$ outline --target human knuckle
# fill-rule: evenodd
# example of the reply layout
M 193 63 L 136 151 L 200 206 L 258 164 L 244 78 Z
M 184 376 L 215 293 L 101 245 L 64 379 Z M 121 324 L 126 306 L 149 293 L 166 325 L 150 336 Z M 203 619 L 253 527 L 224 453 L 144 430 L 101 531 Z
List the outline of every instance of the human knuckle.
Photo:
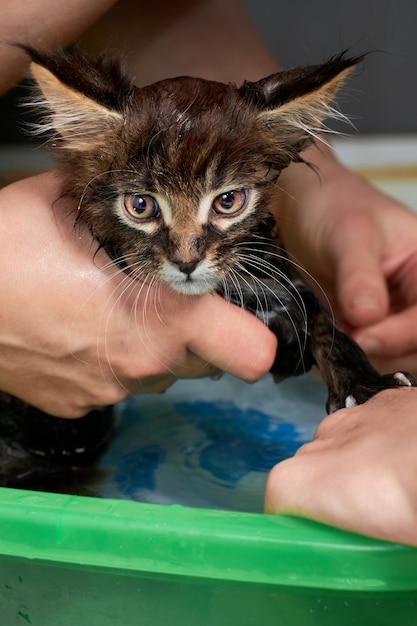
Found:
M 315 439 L 324 438 L 330 433 L 333 427 L 333 423 L 331 420 L 331 416 L 327 416 L 320 422 L 316 428 L 314 433 L 314 437 Z
M 101 394 L 97 403 L 96 402 L 97 406 L 105 406 L 117 404 L 121 402 L 127 398 L 129 394 L 128 390 L 122 386 L 118 384 L 112 384 L 107 387 Z
M 51 415 L 62 419 L 75 420 L 79 419 L 85 416 L 89 411 L 89 407 L 75 403 L 69 403 L 69 402 L 58 407 L 53 408 L 48 411 Z
M 333 434 L 337 430 L 344 427 L 346 420 L 350 420 L 352 423 L 352 411 L 354 411 L 355 407 L 349 408 L 342 408 L 335 412 L 330 414 L 323 419 L 318 425 L 315 431 L 314 439 L 321 438 L 325 438 Z
M 80 398 L 78 406 L 80 411 L 86 410 L 87 412 L 93 409 L 116 404 L 120 402 L 126 398 L 128 394 L 128 391 L 120 381 L 115 380 L 113 381 L 108 381 L 94 387 L 93 389 L 89 389 L 88 393 L 82 398 Z
M 289 458 L 279 463 L 272 468 L 267 477 L 265 490 L 269 493 L 273 493 L 276 498 L 284 495 L 287 491 L 294 473 L 294 464 L 295 462 L 293 458 Z
M 247 362 L 245 373 L 245 380 L 248 382 L 255 382 L 262 378 L 266 373 L 270 371 L 273 362 L 276 355 L 276 350 L 262 350 L 258 352 L 255 358 Z

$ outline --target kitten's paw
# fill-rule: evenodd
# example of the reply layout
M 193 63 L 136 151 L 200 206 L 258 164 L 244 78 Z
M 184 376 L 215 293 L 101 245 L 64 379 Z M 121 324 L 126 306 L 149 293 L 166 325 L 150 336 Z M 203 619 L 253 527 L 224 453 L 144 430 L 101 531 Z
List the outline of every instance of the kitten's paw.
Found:
M 392 379 L 397 382 L 397 386 L 407 386 L 412 387 L 416 386 L 416 381 L 412 375 L 407 372 L 406 372 L 401 371 L 397 372 L 392 375 Z
M 352 394 L 351 394 L 347 396 L 345 400 L 345 408 L 350 408 L 356 406 L 358 404 L 355 398 Z
M 326 407 L 329 413 L 331 413 L 343 408 L 350 408 L 362 404 L 381 391 L 388 389 L 394 389 L 404 387 L 417 387 L 417 382 L 409 372 L 399 371 L 393 374 L 379 375 L 375 372 L 369 377 L 363 376 L 359 379 L 352 380 L 346 384 L 346 380 L 343 381 L 343 385 L 337 391 L 333 390 L 329 394 L 328 400 Z

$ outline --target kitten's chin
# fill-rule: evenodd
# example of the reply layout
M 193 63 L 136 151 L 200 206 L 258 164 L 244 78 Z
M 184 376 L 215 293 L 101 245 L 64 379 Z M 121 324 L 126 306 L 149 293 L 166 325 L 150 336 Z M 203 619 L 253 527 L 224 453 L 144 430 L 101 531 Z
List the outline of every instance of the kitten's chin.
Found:
M 181 272 L 174 264 L 167 262 L 163 269 L 162 280 L 176 292 L 186 295 L 204 295 L 215 291 L 219 283 L 218 277 L 214 270 L 207 264 L 203 262 L 189 275 Z
M 174 285 L 170 283 L 170 287 L 175 290 L 175 291 L 185 295 L 204 295 L 208 293 L 212 293 L 215 289 L 213 288 L 208 289 L 207 286 L 198 285 L 197 282 L 187 281 L 189 282 Z

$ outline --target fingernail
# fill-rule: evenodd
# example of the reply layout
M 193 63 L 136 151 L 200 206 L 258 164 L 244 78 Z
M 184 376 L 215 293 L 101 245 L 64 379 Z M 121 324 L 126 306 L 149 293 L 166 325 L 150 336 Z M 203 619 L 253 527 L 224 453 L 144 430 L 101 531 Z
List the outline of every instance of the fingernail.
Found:
M 376 294 L 368 293 L 363 293 L 361 294 L 357 294 L 351 301 L 351 307 L 355 309 L 370 309 L 379 310 L 381 307 L 381 303 L 379 298 L 374 295 Z
M 350 307 L 346 312 L 348 320 L 355 326 L 360 327 L 368 326 L 378 321 L 384 317 L 386 308 L 384 303 L 376 294 L 368 293 L 362 293 L 360 294 L 356 294 L 350 301 Z
M 216 370 L 215 372 L 210 375 L 210 379 L 214 381 L 218 381 L 219 380 L 223 377 L 224 373 L 224 371 L 220 370 Z
M 358 335 L 355 340 L 366 354 L 379 354 L 381 351 L 382 345 L 379 339 L 373 336 L 366 335 L 362 336 Z

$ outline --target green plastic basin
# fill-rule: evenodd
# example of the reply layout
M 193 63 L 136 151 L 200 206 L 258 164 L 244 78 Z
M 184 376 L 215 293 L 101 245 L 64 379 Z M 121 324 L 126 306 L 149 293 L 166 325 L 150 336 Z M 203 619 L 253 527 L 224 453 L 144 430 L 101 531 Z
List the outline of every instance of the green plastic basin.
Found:
M 32 624 L 38 626 L 190 625 L 217 626 L 294 626 L 397 625 L 412 626 L 417 623 L 417 549 L 370 539 L 304 520 L 283 516 L 273 516 L 141 503 L 0 489 L 0 623 L 5 626 Z

